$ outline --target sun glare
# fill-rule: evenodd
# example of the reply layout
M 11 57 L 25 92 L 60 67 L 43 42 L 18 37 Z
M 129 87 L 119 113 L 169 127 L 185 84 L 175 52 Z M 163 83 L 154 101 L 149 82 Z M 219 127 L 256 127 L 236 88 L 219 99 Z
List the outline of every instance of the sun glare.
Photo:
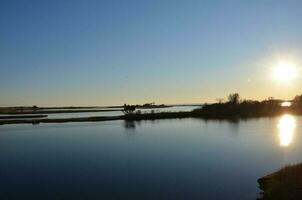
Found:
M 293 139 L 295 129 L 296 125 L 296 122 L 294 117 L 290 115 L 286 114 L 280 118 L 278 125 L 279 133 L 279 135 L 280 145 L 284 147 L 285 147 L 289 146 Z
M 282 61 L 281 60 L 273 70 L 273 75 L 276 80 L 283 82 L 288 82 L 292 80 L 296 77 L 297 73 L 297 69 L 295 65 L 293 63 Z
M 290 107 L 292 105 L 291 102 L 285 101 L 286 102 L 282 102 L 281 105 L 283 107 Z

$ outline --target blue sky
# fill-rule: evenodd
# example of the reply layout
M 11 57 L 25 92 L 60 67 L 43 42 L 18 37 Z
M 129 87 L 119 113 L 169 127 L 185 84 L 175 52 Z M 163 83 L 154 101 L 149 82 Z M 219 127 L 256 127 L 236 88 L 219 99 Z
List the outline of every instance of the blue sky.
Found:
M 106 1 L 88 0 L 29 0 L 25 1 L 9 0 L 0 0 L 0 106 L 21 105 L 59 106 L 68 105 L 113 105 L 127 103 L 143 103 L 147 102 L 168 103 L 186 103 L 211 102 L 232 92 L 239 92 L 244 98 L 261 99 L 273 96 L 280 98 L 292 98 L 295 94 L 300 93 L 301 83 L 298 79 L 286 86 L 278 84 L 270 80 L 270 66 L 278 56 L 293 60 L 299 65 L 302 40 L 301 1 L 269 1 L 265 0 L 245 1 L 156 1 L 150 0 L 124 1 L 110 0 Z

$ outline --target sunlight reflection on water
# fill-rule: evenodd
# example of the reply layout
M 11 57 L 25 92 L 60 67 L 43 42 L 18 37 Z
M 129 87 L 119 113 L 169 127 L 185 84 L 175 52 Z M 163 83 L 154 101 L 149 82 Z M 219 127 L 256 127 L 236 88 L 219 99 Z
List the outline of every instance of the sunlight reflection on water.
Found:
M 280 146 L 286 147 L 290 145 L 292 143 L 295 131 L 296 126 L 296 122 L 295 118 L 292 115 L 286 114 L 279 119 L 278 126 L 279 134 Z

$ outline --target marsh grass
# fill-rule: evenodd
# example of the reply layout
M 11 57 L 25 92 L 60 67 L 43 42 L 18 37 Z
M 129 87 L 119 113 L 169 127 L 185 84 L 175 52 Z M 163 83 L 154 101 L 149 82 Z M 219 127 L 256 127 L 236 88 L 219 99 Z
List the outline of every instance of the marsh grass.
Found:
M 297 200 L 302 199 L 302 164 L 295 164 L 297 165 L 287 166 L 272 174 L 261 178 L 258 180 L 260 187 L 261 190 L 263 190 L 263 194 L 261 198 L 258 199 L 261 200 Z

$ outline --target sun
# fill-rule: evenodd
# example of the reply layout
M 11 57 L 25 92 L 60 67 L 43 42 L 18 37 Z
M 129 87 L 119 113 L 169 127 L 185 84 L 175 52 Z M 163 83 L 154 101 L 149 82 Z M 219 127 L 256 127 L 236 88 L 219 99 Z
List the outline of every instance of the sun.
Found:
M 279 61 L 277 65 L 273 68 L 273 76 L 275 80 L 282 82 L 288 82 L 292 80 L 296 77 L 297 73 L 297 69 L 296 65 L 290 62 L 284 61 Z

